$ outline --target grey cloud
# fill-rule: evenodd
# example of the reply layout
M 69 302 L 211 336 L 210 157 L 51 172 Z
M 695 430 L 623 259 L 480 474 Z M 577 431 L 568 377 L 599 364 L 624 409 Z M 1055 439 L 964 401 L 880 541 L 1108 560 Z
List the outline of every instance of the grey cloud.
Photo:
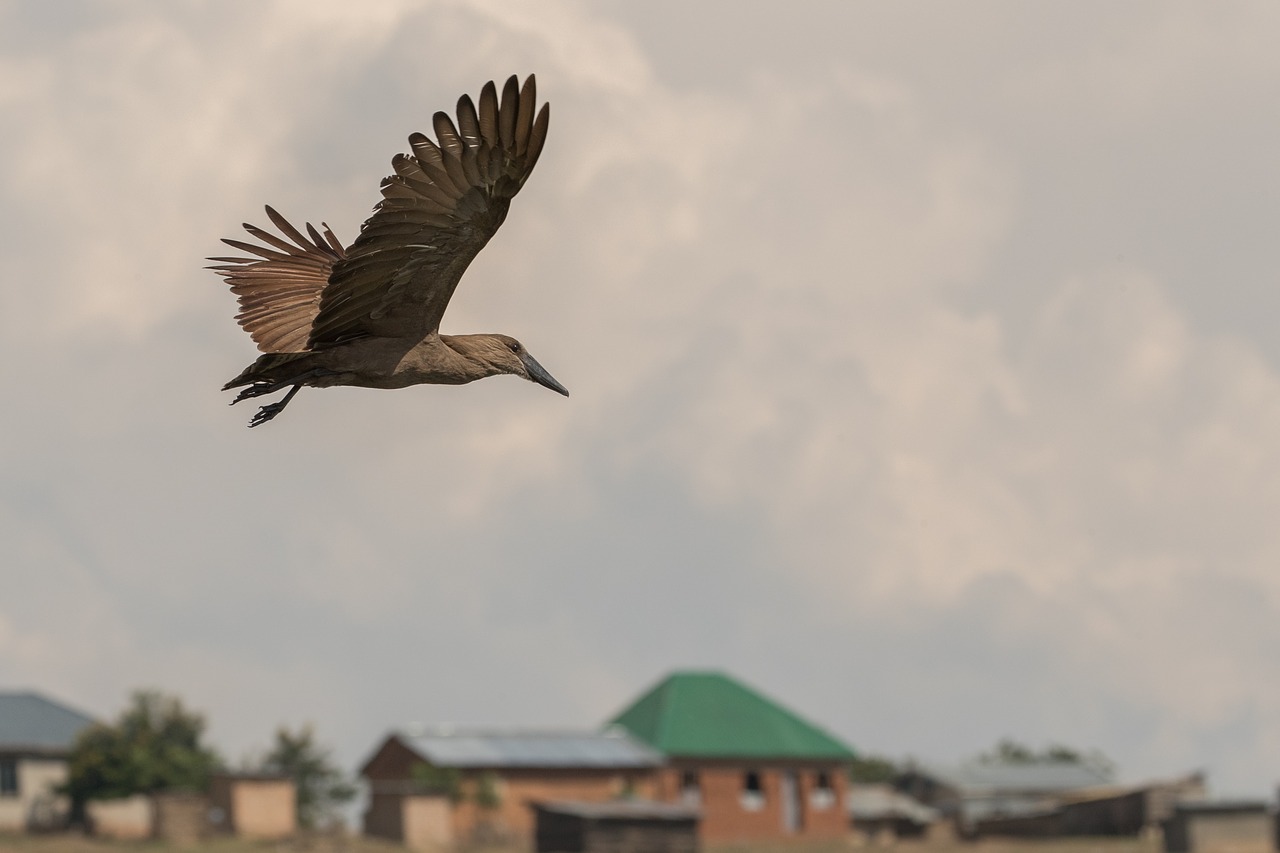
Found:
M 1269 8 L 1214 16 L 1182 4 L 1130 8 L 981 4 L 921 18 L 921 7 L 773 7 L 549 4 L 537 18 L 489 4 L 308 4 L 312 17 L 283 1 L 258 11 L 139 3 L 71 22 L 6 15 L 41 51 L 4 42 L 0 108 L 4 224 L 15 248 L 3 257 L 5 440 L 0 449 L 0 537 L 12 546 L 0 616 L 0 682 L 40 686 L 105 716 L 136 686 L 160 683 L 209 711 L 219 743 L 233 757 L 265 742 L 278 722 L 314 719 L 353 764 L 387 727 L 414 719 L 592 725 L 670 666 L 725 666 L 814 716 L 862 748 L 950 760 L 1006 734 L 1103 748 L 1133 777 L 1208 764 L 1222 788 L 1258 790 L 1272 782 L 1274 691 L 1275 533 L 1278 391 L 1265 282 L 1275 252 L 1260 226 L 1277 197 L 1268 158 L 1275 77 Z M 529 69 L 555 107 L 549 148 L 501 233 L 477 261 L 446 319 L 446 330 L 514 332 L 575 392 L 570 402 L 515 381 L 400 392 L 308 391 L 270 428 L 249 432 L 215 389 L 254 355 L 230 318 L 234 303 L 199 260 L 267 201 L 352 237 L 403 137 L 486 79 Z

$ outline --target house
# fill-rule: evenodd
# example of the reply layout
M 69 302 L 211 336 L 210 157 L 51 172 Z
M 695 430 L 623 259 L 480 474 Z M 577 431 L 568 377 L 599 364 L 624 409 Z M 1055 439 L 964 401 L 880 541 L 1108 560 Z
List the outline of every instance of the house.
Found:
M 210 822 L 214 830 L 250 840 L 281 840 L 296 834 L 296 788 L 292 777 L 278 774 L 241 772 L 237 773 L 220 772 L 212 775 L 208 794 Z
M 77 736 L 95 722 L 90 717 L 36 693 L 2 691 L 0 695 L 0 831 L 13 832 L 36 828 L 56 828 L 66 823 L 69 807 L 66 798 L 56 793 L 56 788 L 66 782 L 68 775 L 67 761 Z
M 1163 825 L 1164 850 L 1168 853 L 1272 853 L 1275 849 L 1276 818 L 1265 801 L 1203 801 L 1178 804 Z
M 979 825 L 998 820 L 1012 827 L 1034 817 L 1037 826 L 1058 807 L 1067 793 L 1108 786 L 1112 780 L 1109 768 L 1086 762 L 1035 762 L 1017 763 L 973 761 L 954 767 L 911 766 L 895 780 L 895 787 L 922 803 L 937 809 L 943 816 L 953 820 L 961 833 L 974 834 Z
M 662 801 L 696 806 L 701 809 L 700 840 L 705 843 L 836 838 L 846 834 L 848 827 L 845 805 L 847 767 L 855 756 L 851 749 L 830 734 L 754 690 L 719 672 L 677 672 L 662 680 L 615 717 L 611 723 L 663 754 L 668 762 L 657 774 L 655 796 Z
M 415 848 L 458 842 L 532 838 L 534 827 L 533 802 L 556 801 L 600 802 L 627 796 L 651 797 L 662 756 L 623 732 L 494 730 L 440 728 L 390 733 L 359 772 L 368 780 L 370 799 L 364 818 L 364 834 L 392 839 Z
M 623 850 L 633 853 L 695 853 L 698 849 L 698 809 L 689 806 L 632 800 L 620 800 L 602 803 L 558 802 L 532 804 L 536 817 L 534 849 L 537 853 L 613 853 Z

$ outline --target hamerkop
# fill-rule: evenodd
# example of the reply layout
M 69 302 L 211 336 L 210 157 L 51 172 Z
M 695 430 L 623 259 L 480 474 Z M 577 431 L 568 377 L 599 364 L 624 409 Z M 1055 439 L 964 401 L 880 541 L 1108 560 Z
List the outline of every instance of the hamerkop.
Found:
M 516 374 L 567 396 L 568 392 L 513 338 L 502 334 L 440 335 L 439 322 L 466 268 L 503 223 L 511 201 L 527 180 L 543 147 L 549 124 L 549 104 L 536 112 L 535 78 L 531 74 L 521 88 L 515 75 L 506 81 L 500 102 L 493 81 L 482 87 L 478 107 L 464 94 L 457 104 L 458 125 L 443 111 L 433 115 L 437 143 L 418 132 L 408 138 L 414 154 L 393 157 L 394 174 L 381 181 L 382 197 L 354 242 L 345 249 L 324 222 L 322 234 L 306 222 L 307 237 L 268 205 L 266 213 L 287 240 L 245 222 L 244 228 L 267 246 L 229 239 L 222 241 L 255 257 L 211 257 L 237 297 L 241 309 L 236 318 L 264 354 L 222 389 L 244 387 L 232 403 L 290 388 L 281 400 L 262 407 L 248 424 L 253 428 L 276 417 L 303 386 L 322 387 L 349 385 L 377 388 L 399 388 L 423 383 L 456 385 L 499 374 Z

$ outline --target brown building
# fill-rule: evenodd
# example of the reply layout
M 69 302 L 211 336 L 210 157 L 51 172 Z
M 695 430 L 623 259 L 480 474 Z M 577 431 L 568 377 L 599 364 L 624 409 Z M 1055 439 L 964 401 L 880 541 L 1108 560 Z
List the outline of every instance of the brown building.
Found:
M 701 811 L 700 840 L 707 843 L 773 840 L 839 838 L 849 830 L 845 805 L 847 769 L 855 754 L 837 739 L 778 704 L 719 672 L 683 672 L 670 675 L 611 721 L 667 757 L 667 765 L 657 775 L 655 794 L 658 800 L 697 806 Z
M 296 832 L 296 791 L 293 779 L 282 775 L 254 773 L 218 773 L 211 778 L 209 793 L 210 819 L 218 831 L 229 833 L 241 838 L 256 840 L 278 840 L 290 837 Z
M 360 771 L 369 782 L 370 800 L 363 820 L 366 835 L 388 838 L 419 849 L 447 843 L 532 838 L 534 825 L 532 802 L 555 801 L 601 802 L 628 796 L 652 797 L 662 756 L 623 733 L 469 730 L 438 729 L 390 734 Z

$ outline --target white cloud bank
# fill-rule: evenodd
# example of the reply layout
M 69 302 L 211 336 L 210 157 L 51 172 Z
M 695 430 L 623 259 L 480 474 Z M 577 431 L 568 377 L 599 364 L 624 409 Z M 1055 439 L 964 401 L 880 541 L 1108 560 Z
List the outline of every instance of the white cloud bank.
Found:
M 499 4 L 280 4 L 240 8 L 134 3 L 76 25 L 15 16 L 1 54 L 1 220 L 16 240 L 3 260 L 6 412 L 0 528 L 11 552 L 0 616 L 0 683 L 33 685 L 110 714 L 131 686 L 160 683 L 207 709 L 232 756 L 264 742 L 279 720 L 316 719 L 352 762 L 390 725 L 417 718 L 594 723 L 673 665 L 720 665 L 753 680 L 867 749 L 947 759 L 978 751 L 1002 734 L 1102 747 L 1132 776 L 1208 766 L 1221 786 L 1259 790 L 1270 785 L 1280 709 L 1276 648 L 1280 388 L 1266 342 L 1193 313 L 1201 289 L 1238 283 L 1186 281 L 1171 270 L 1253 224 L 1259 185 L 1273 210 L 1275 184 L 1212 162 L 1241 218 L 1170 217 L 1166 234 L 1145 226 L 1124 169 L 1134 151 L 1167 151 L 1144 175 L 1177 183 L 1221 142 L 1195 131 L 1198 112 L 1228 89 L 1246 132 L 1276 133 L 1253 77 L 1280 78 L 1255 33 L 1275 24 L 1266 9 L 1196 29 L 1177 6 L 1153 30 L 1117 12 L 1116 29 L 1064 27 L 1051 52 L 1013 50 L 1019 31 L 1000 27 L 942 84 L 931 59 L 852 55 L 820 40 L 805 55 L 759 53 L 732 88 L 677 75 L 681 46 L 648 26 L 567 2 L 514 10 Z M 475 265 L 446 320 L 446 329 L 512 331 L 574 392 L 568 402 L 509 380 L 456 389 L 306 392 L 278 422 L 250 434 L 214 389 L 253 355 L 215 278 L 194 269 L 222 235 L 268 200 L 296 218 L 327 219 L 349 240 L 403 136 L 487 78 L 532 68 L 554 109 L 548 151 L 500 235 Z M 788 22 L 755 17 L 704 50 L 711 66 Z M 890 42 L 913 35 L 901 22 L 842 12 L 828 28 L 850 27 L 850 14 Z M 1090 141 L 1041 130 L 1069 125 Z M 1116 104 L 1156 104 L 1145 117 Z M 1199 88 L 1179 95 L 1193 65 Z

